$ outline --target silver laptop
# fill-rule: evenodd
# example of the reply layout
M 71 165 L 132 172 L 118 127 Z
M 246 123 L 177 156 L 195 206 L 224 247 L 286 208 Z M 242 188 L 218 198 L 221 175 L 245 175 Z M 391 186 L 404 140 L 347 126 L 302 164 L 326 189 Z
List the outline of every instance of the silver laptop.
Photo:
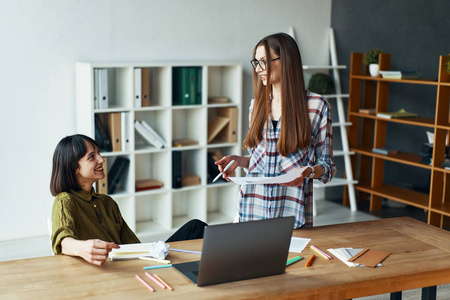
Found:
M 199 261 L 176 264 L 172 265 L 198 286 L 204 286 L 280 274 L 285 272 L 287 257 L 294 224 L 294 217 L 284 217 L 279 218 L 239 223 L 235 223 L 207 226 L 205 229 L 201 260 Z

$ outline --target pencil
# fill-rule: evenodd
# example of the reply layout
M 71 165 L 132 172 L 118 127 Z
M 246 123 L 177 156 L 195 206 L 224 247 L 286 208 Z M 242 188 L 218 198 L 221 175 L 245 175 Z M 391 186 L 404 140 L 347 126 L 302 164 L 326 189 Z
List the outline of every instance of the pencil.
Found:
M 158 285 L 162 288 L 164 289 L 165 287 L 166 289 L 165 284 L 164 286 L 161 282 L 151 275 L 149 273 L 145 272 L 146 276 L 147 276 L 151 279 Z
M 331 259 L 333 258 L 318 248 L 312 245 L 309 247 L 314 250 L 317 253 L 326 259 Z
M 312 255 L 312 256 L 308 261 L 306 265 L 306 267 L 310 267 L 312 263 L 315 258 L 315 255 Z
M 137 274 L 135 275 L 138 280 L 146 287 L 152 292 L 155 292 L 155 290 L 146 282 L 138 275 Z
M 161 265 L 153 266 L 144 267 L 144 270 L 155 269 L 162 268 L 171 267 L 172 265 L 173 264 L 169 264 L 165 265 Z
M 171 261 L 170 260 L 160 259 L 155 258 L 146 256 L 142 256 L 140 257 L 139 258 L 139 259 L 144 260 L 152 261 L 161 263 L 170 264 L 171 264 Z
M 297 256 L 297 257 L 292 258 L 287 261 L 286 266 L 288 266 L 296 262 L 297 261 L 301 260 L 302 258 L 301 256 Z
M 164 286 L 165 284 L 166 288 L 170 290 L 171 291 L 175 290 L 174 289 L 164 281 L 161 277 L 156 274 L 153 275 L 157 278 L 155 279 L 158 279 Z

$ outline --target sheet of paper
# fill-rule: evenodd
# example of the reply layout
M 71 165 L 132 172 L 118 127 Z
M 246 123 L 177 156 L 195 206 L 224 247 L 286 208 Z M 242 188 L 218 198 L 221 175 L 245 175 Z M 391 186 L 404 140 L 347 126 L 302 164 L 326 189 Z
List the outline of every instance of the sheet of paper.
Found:
M 229 177 L 230 180 L 235 183 L 240 185 L 249 184 L 270 184 L 285 183 L 293 181 L 296 178 L 301 174 L 306 167 L 301 167 L 293 170 L 285 174 L 279 176 L 273 177 Z
M 311 240 L 312 239 L 296 237 L 292 237 L 291 240 L 289 250 L 289 252 L 296 252 L 301 253 L 303 250 Z

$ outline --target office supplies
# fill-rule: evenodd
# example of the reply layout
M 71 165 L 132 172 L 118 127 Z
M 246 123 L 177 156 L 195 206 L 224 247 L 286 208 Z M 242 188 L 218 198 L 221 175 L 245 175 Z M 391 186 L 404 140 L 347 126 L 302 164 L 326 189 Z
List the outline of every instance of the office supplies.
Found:
M 314 250 L 317 253 L 326 259 L 331 259 L 333 258 L 318 248 L 312 245 L 309 247 Z
M 212 225 L 205 228 L 202 252 L 200 261 L 176 264 L 172 265 L 184 275 L 199 286 L 203 286 L 285 273 L 289 245 L 293 230 L 294 216 L 247 222 Z
M 165 257 L 168 255 L 169 245 L 161 241 L 156 242 L 139 243 L 127 244 L 121 244 L 119 249 L 112 249 L 109 255 L 109 259 L 112 261 L 132 259 L 137 259 L 141 257 L 144 257 L 150 260 L 150 258 L 154 260 L 162 260 L 163 263 L 166 263 Z
M 315 255 L 312 255 L 310 259 L 308 261 L 306 265 L 306 267 L 310 267 L 312 263 L 315 258 Z
M 159 259 L 151 257 L 146 256 L 143 256 L 139 257 L 139 259 L 144 260 L 158 262 L 160 263 L 171 264 L 171 261 L 169 260 Z
M 364 249 L 350 259 L 347 261 L 367 266 L 374 268 L 375 267 L 384 260 L 392 253 L 388 252 L 387 252 L 370 249 Z
M 184 250 L 182 249 L 177 249 L 171 248 L 170 251 L 182 252 L 186 253 L 201 254 L 203 253 L 199 251 Z
M 291 240 L 289 250 L 289 252 L 296 252 L 301 253 L 307 245 L 311 240 L 310 238 L 304 238 L 296 237 L 292 237 Z
M 144 267 L 144 270 L 156 269 L 163 268 L 172 267 L 172 264 L 168 264 L 164 265 L 150 266 Z
M 175 290 L 168 284 L 159 276 L 156 274 L 153 275 L 156 277 L 157 281 L 158 280 L 168 289 L 171 291 Z
M 236 160 L 231 160 L 233 161 L 230 161 L 226 167 L 225 167 L 223 171 L 218 174 L 214 179 L 213 182 L 217 181 L 217 179 L 227 171 L 235 161 Z
M 286 266 L 288 266 L 304 258 L 300 256 L 298 256 L 293 258 L 292 258 L 287 261 Z
M 155 290 L 146 282 L 138 275 L 137 274 L 135 275 L 138 280 L 146 287 L 152 292 L 155 292 Z
M 134 94 L 135 92 L 134 101 L 134 106 L 135 108 L 139 108 L 142 107 L 142 68 L 135 68 L 134 71 Z
M 146 276 L 153 280 L 157 285 L 164 289 L 165 288 L 167 287 L 161 283 L 161 282 L 151 275 L 149 273 L 145 272 Z

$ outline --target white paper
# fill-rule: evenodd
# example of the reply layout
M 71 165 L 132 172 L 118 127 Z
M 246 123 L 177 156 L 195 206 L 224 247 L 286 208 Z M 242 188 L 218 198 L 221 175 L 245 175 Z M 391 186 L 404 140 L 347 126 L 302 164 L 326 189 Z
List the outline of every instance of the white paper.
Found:
M 311 240 L 312 239 L 296 237 L 292 237 L 291 240 L 289 250 L 289 252 L 296 252 L 301 253 L 307 245 Z
M 229 177 L 230 180 L 235 183 L 240 185 L 249 184 L 268 184 L 287 183 L 292 181 L 296 179 L 306 168 L 307 167 L 301 167 L 293 170 L 285 174 L 279 176 L 273 177 Z

